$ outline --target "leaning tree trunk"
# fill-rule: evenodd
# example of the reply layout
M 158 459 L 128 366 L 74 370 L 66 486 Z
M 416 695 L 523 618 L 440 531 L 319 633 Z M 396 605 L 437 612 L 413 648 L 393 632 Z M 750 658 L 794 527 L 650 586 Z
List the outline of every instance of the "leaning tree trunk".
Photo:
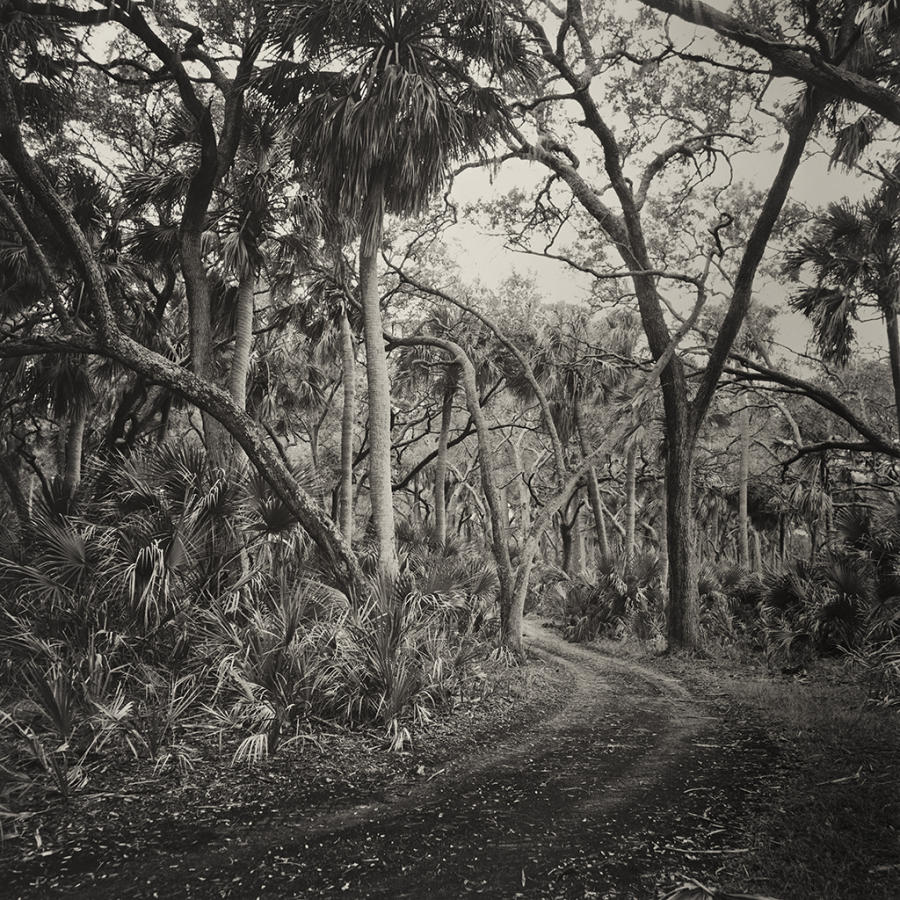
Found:
M 750 421 L 748 408 L 744 405 L 739 414 L 740 442 L 739 506 L 739 564 L 748 570 L 751 566 L 749 531 L 748 496 L 750 452 Z
M 514 439 L 510 441 L 513 460 L 513 471 L 519 474 L 516 480 L 518 489 L 519 511 L 519 546 L 521 547 L 527 538 L 531 528 L 531 497 L 529 487 L 530 465 L 526 465 L 522 455 L 520 441 L 525 432 L 520 432 L 520 439 Z
M 97 335 L 80 332 L 37 337 L 30 347 L 35 352 L 97 354 L 116 360 L 145 378 L 180 394 L 222 425 L 240 444 L 250 460 L 335 567 L 337 576 L 353 598 L 362 586 L 362 575 L 358 561 L 333 524 L 309 495 L 302 490 L 286 465 L 273 450 L 261 428 L 216 385 L 142 345 L 121 331 L 112 308 L 103 275 L 92 248 L 68 207 L 25 148 L 21 135 L 6 62 L 0 55 L 0 130 L 4 135 L 3 154 L 23 183 L 33 194 L 59 233 L 63 235 L 81 270 L 93 307 Z M 58 289 L 46 258 L 26 229 L 36 260 L 52 296 L 58 296 Z
M 364 221 L 367 225 L 360 243 L 360 284 L 363 313 L 368 393 L 369 437 L 369 493 L 380 571 L 384 576 L 393 577 L 399 568 L 396 544 L 391 479 L 391 397 L 378 285 L 377 255 L 380 249 L 383 223 L 382 187 L 375 187 L 367 200 Z
M 341 309 L 340 326 L 342 359 L 343 403 L 341 426 L 341 463 L 339 517 L 340 526 L 344 539 L 348 544 L 352 543 L 354 519 L 353 476 L 354 444 L 356 412 L 356 364 L 353 337 L 346 307 Z
M 478 460 L 484 497 L 487 503 L 493 555 L 496 563 L 499 587 L 500 643 L 517 658 L 523 658 L 522 625 L 525 604 L 517 602 L 509 546 L 509 509 L 495 476 L 491 433 L 481 405 L 475 368 L 465 351 L 455 342 L 429 336 L 407 338 L 391 338 L 395 346 L 432 346 L 440 348 L 450 355 L 459 368 L 460 381 L 464 390 L 469 414 L 475 426 L 478 442 Z
M 440 432 L 436 459 L 435 463 L 434 506 L 435 538 L 439 546 L 443 547 L 446 542 L 447 529 L 446 508 L 446 478 L 448 459 L 449 434 L 452 421 L 452 410 L 457 378 L 455 374 L 448 370 L 445 377 Z
M 243 410 L 246 406 L 247 382 L 253 333 L 255 275 L 251 270 L 242 274 L 238 287 L 234 343 L 234 347 L 229 376 L 229 391 L 237 406 Z

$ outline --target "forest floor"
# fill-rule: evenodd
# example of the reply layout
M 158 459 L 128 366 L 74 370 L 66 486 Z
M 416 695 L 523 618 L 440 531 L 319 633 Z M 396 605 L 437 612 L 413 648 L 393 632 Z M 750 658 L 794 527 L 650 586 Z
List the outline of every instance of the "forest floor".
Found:
M 95 776 L 106 788 L 34 812 L 0 846 L 0 896 L 38 898 L 235 897 L 350 897 L 657 898 L 688 879 L 787 900 L 895 900 L 900 894 L 900 734 L 897 713 L 864 706 L 861 689 L 827 666 L 805 678 L 773 678 L 758 667 L 681 658 L 637 659 L 563 642 L 556 632 L 530 620 L 526 627 L 531 661 L 481 702 L 474 700 L 426 731 L 409 754 L 389 754 L 373 735 L 332 734 L 254 767 L 234 768 L 208 758 L 182 777 L 118 767 Z

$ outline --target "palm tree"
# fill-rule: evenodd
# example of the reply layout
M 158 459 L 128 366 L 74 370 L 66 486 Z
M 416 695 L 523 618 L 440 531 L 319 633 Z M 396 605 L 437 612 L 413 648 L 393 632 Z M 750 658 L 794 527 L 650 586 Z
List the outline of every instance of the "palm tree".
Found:
M 791 300 L 791 305 L 812 321 L 815 338 L 824 359 L 843 364 L 848 360 L 854 340 L 853 320 L 858 319 L 860 307 L 873 306 L 878 309 L 885 322 L 897 421 L 900 430 L 900 329 L 897 324 L 900 307 L 900 185 L 890 182 L 874 197 L 858 205 L 845 201 L 831 204 L 810 235 L 789 257 L 789 268 L 796 276 L 804 266 L 809 266 L 816 280 L 815 285 L 799 291 Z
M 420 213 L 444 180 L 450 163 L 486 147 L 507 124 L 497 93 L 475 81 L 470 72 L 476 65 L 492 74 L 523 70 L 524 46 L 509 30 L 497 5 L 473 0 L 372 0 L 279 0 L 272 25 L 273 42 L 283 57 L 301 49 L 307 61 L 298 70 L 301 76 L 312 68 L 311 93 L 294 115 L 297 155 L 315 171 L 335 209 L 360 231 L 359 266 L 369 397 L 369 473 L 371 506 L 381 569 L 389 575 L 398 567 L 391 490 L 390 390 L 378 285 L 378 261 L 385 213 L 407 216 Z M 267 80 L 270 86 L 286 84 L 284 64 Z

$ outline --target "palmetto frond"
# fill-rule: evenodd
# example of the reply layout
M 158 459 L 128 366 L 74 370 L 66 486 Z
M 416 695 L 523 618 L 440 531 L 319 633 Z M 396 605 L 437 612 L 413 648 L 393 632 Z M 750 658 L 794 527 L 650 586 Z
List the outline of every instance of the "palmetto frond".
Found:
M 848 168 L 852 167 L 873 141 L 882 123 L 881 118 L 874 114 L 864 114 L 858 119 L 847 124 L 836 133 L 832 160 Z
M 814 287 L 800 291 L 791 298 L 790 305 L 812 321 L 814 335 L 821 353 L 826 360 L 846 363 L 849 358 L 855 337 L 852 321 L 856 316 L 854 298 L 847 291 L 822 287 Z
M 145 265 L 154 266 L 164 270 L 177 261 L 180 248 L 180 237 L 178 225 L 174 223 L 155 224 L 139 218 L 136 222 L 136 229 L 127 241 L 126 246 L 129 252 Z M 204 254 L 210 251 L 216 238 L 215 234 L 207 228 L 202 235 L 202 249 Z
M 138 210 L 149 204 L 158 204 L 169 207 L 182 199 L 186 194 L 192 176 L 187 172 L 176 169 L 168 169 L 158 172 L 134 172 L 127 178 L 123 188 L 123 198 L 126 204 L 126 213 Z

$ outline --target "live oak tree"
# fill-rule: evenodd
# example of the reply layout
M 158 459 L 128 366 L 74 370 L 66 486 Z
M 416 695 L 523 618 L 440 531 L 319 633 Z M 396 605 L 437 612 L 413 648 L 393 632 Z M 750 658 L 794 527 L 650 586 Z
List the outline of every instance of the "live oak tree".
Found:
M 654 249 L 648 242 L 642 216 L 654 182 L 674 159 L 716 146 L 729 128 L 713 120 L 707 130 L 684 122 L 672 132 L 674 143 L 657 151 L 644 168 L 629 178 L 624 147 L 593 88 L 598 73 L 617 52 L 602 58 L 603 51 L 594 49 L 597 40 L 580 2 L 569 2 L 565 9 L 555 8 L 555 30 L 541 12 L 525 10 L 525 20 L 549 76 L 565 87 L 531 99 L 526 108 L 537 109 L 564 103 L 573 105 L 579 113 L 578 128 L 599 150 L 601 175 L 587 172 L 573 147 L 543 128 L 539 120 L 533 137 L 521 131 L 511 147 L 519 157 L 536 160 L 566 184 L 623 262 L 620 275 L 631 280 L 651 354 L 658 361 L 670 354 L 661 373 L 665 425 L 669 574 L 668 637 L 671 647 L 693 648 L 699 643 L 695 557 L 692 533 L 692 481 L 694 457 L 698 436 L 733 342 L 751 301 L 755 276 L 824 101 L 815 91 L 809 91 L 786 118 L 787 141 L 780 165 L 745 244 L 733 280 L 729 309 L 692 392 L 683 359 L 671 350 L 672 334 L 666 320 L 662 282 L 668 276 L 665 263 L 654 258 Z M 706 275 L 675 276 L 682 283 L 694 283 L 701 303 Z M 610 188 L 616 207 L 608 205 L 602 189 Z M 707 253 L 708 261 L 716 251 L 715 245 Z

